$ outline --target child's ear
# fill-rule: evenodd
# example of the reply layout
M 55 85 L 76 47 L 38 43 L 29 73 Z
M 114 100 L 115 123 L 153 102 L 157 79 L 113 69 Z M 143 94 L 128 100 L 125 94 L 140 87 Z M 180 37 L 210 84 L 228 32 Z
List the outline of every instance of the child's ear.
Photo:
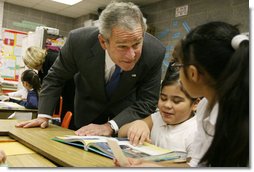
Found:
M 196 81 L 197 83 L 200 78 L 200 75 L 198 69 L 197 70 L 196 66 L 192 65 L 190 65 L 187 70 L 187 72 L 189 76 L 187 77 L 191 78 L 189 79 L 196 83 Z
M 192 107 L 192 111 L 195 112 L 196 112 L 198 104 L 202 98 L 197 98 L 193 103 Z
M 31 86 L 30 85 L 27 81 L 23 81 L 23 86 L 27 88 Z

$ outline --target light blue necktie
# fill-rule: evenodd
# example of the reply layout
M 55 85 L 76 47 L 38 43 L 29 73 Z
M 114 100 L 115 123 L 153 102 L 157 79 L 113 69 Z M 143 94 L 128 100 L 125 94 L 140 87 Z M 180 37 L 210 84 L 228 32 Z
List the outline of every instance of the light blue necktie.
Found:
M 106 89 L 107 95 L 108 96 L 110 97 L 116 88 L 119 82 L 120 78 L 121 68 L 119 66 L 115 65 L 115 70 L 112 75 L 110 79 L 106 85 Z

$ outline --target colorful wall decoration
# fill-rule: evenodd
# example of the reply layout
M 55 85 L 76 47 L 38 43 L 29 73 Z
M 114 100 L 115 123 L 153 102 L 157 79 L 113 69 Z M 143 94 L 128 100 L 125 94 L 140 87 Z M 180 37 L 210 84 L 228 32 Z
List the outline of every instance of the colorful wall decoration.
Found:
M 5 29 L 3 29 L 2 34 L 2 39 L 0 47 L 1 52 L 0 53 L 0 69 L 1 77 L 7 80 L 11 80 L 18 81 L 19 77 L 19 69 L 23 67 L 24 67 L 22 57 L 22 38 L 27 35 L 27 33 L 13 30 Z

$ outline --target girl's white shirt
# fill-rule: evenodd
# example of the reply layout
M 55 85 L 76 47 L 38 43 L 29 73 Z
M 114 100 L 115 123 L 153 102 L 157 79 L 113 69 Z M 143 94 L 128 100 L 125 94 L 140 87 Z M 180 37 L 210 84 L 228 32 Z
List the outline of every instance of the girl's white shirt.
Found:
M 206 98 L 203 98 L 199 103 L 197 107 L 197 115 L 196 113 L 197 119 L 197 125 L 198 129 L 195 136 L 194 145 L 194 151 L 191 160 L 188 164 L 192 167 L 202 166 L 203 165 L 198 163 L 207 151 L 210 146 L 213 139 L 213 136 L 215 132 L 215 126 L 218 114 L 218 110 L 219 106 L 217 102 L 212 109 L 212 110 L 209 115 L 206 114 L 206 110 L 208 105 L 208 102 Z
M 195 134 L 197 130 L 196 116 L 195 116 L 180 124 L 174 125 L 169 125 L 164 122 L 159 111 L 151 115 L 153 126 L 151 130 L 151 139 L 152 143 L 160 147 L 168 149 L 174 151 L 182 151 L 187 152 L 187 157 L 191 157 L 192 156 L 193 148 L 193 143 Z

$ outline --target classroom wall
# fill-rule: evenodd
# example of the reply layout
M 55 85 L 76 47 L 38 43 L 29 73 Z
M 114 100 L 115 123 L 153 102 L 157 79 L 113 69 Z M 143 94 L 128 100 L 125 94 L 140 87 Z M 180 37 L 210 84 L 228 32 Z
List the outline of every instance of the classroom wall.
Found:
M 224 21 L 234 24 L 241 24 L 240 28 L 242 32 L 249 31 L 249 0 L 164 0 L 152 4 L 140 7 L 146 17 L 150 32 L 163 42 L 167 49 L 162 69 L 164 74 L 168 65 L 168 61 L 171 56 L 173 48 L 177 41 L 189 32 L 190 29 L 205 22 L 217 20 Z M 3 22 L 3 27 L 6 28 L 22 31 L 35 31 L 35 24 L 42 24 L 51 27 L 56 28 L 60 30 L 60 35 L 67 36 L 70 30 L 84 26 L 84 22 L 90 19 L 97 20 L 98 16 L 95 14 L 84 15 L 76 19 L 54 14 L 6 3 L 4 3 Z M 185 16 L 175 17 L 176 8 L 184 5 L 188 5 L 188 14 Z
M 1 2 L 0 0 L 0 28 L 2 28 L 3 18 L 4 2 Z M 0 34 L 1 35 L 1 32 Z M 0 37 L 1 39 L 1 36 Z
M 147 22 L 150 28 L 153 28 L 154 35 L 163 42 L 167 50 L 163 64 L 163 74 L 167 68 L 169 59 L 171 56 L 174 46 L 178 40 L 188 33 L 190 29 L 196 26 L 207 22 L 212 21 L 218 20 L 227 22 L 233 24 L 241 24 L 239 28 L 243 32 L 249 32 L 249 0 L 162 0 L 160 2 L 141 7 L 144 14 L 147 18 Z M 176 7 L 183 6 L 188 4 L 188 14 L 185 16 L 175 17 Z
M 4 3 L 3 18 L 4 16 L 3 23 L 3 27 L 6 28 L 22 31 L 28 32 L 29 31 L 34 31 L 36 27 L 36 26 L 45 25 L 45 26 L 59 29 L 60 33 L 60 35 L 64 36 L 68 36 L 69 31 L 70 31 L 76 28 L 83 27 L 84 25 L 84 21 L 91 19 L 93 20 L 97 20 L 98 16 L 94 14 L 85 15 L 78 18 L 74 18 L 68 17 L 63 16 L 34 9 L 20 6 L 8 3 Z
M 242 29 L 244 31 L 248 31 L 249 25 L 249 5 L 248 0 L 163 0 L 156 3 L 141 7 L 141 9 L 145 14 L 152 29 L 157 35 L 166 28 L 172 25 L 172 22 L 175 20 L 187 21 L 189 26 L 192 27 L 210 20 L 218 20 L 227 21 L 233 23 L 241 22 L 243 24 Z M 60 31 L 60 35 L 67 36 L 69 31 L 76 28 L 84 26 L 84 21 L 91 19 L 95 21 L 98 17 L 94 14 L 85 15 L 75 19 L 51 13 L 41 11 L 12 4 L 4 2 L 3 19 L 3 27 L 16 30 L 23 31 L 33 31 L 36 24 L 41 24 L 45 25 L 49 27 L 58 28 Z M 181 17 L 177 18 L 174 17 L 175 13 L 175 7 L 181 6 L 184 5 L 189 5 L 188 16 Z
M 98 19 L 98 15 L 94 14 L 88 14 L 90 15 L 85 15 L 75 19 L 74 22 L 73 29 L 77 28 L 84 27 L 84 22 L 90 20 L 97 20 Z

